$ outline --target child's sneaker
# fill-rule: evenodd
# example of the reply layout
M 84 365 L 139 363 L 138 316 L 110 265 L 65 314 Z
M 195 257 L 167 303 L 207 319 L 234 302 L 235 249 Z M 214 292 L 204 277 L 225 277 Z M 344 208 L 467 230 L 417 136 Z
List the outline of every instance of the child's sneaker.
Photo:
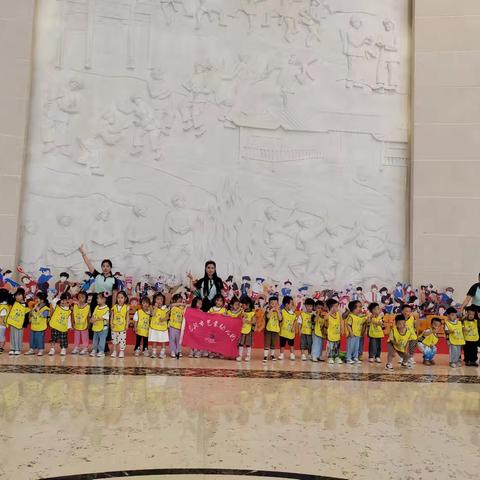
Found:
M 411 363 L 407 362 L 403 362 L 402 361 L 401 366 L 408 369 L 412 369 L 413 367 L 413 365 Z
M 237 356 L 236 359 L 237 362 L 241 362 L 242 361 L 242 357 L 241 356 Z
M 79 355 L 84 355 L 88 354 L 88 350 L 89 349 L 86 348 L 82 349 L 79 353 Z
M 152 350 L 151 358 L 156 358 L 157 356 L 155 348 L 154 350 Z
M 247 353 L 245 360 L 245 361 L 249 362 L 251 360 L 251 356 L 248 354 Z
M 375 359 L 373 357 L 369 357 L 369 363 L 374 363 Z
M 328 363 L 330 364 L 334 364 L 335 362 L 333 358 L 328 358 Z
M 112 354 L 111 352 L 111 357 L 114 358 L 118 357 L 117 356 L 117 354 L 116 350 L 113 350 Z
M 55 355 L 55 349 L 53 348 L 51 348 L 48 353 L 49 356 L 51 356 Z
M 33 349 L 29 349 L 28 351 L 23 354 L 26 355 L 32 355 L 34 354 L 34 350 Z
M 385 367 L 386 370 L 393 371 L 394 369 L 392 364 L 391 363 L 387 363 Z
M 14 350 L 10 350 L 9 353 L 9 355 L 14 355 L 15 351 Z
M 284 358 L 284 353 L 280 353 L 278 357 L 279 360 L 283 360 Z
M 376 358 L 375 359 L 376 364 L 377 363 L 381 363 L 381 359 L 382 358 L 378 357 Z
M 450 362 L 449 365 L 451 368 L 456 368 L 457 366 L 457 364 L 452 362 Z
M 189 356 L 189 358 L 194 358 L 194 354 L 193 351 L 190 351 Z
M 338 356 L 335 360 L 335 363 L 340 364 L 344 363 L 343 362 L 341 358 L 339 357 Z
M 97 358 L 104 357 L 105 357 L 105 353 L 104 352 L 100 352 L 98 353 L 97 354 Z
M 318 358 L 312 358 L 312 362 L 318 362 L 319 361 Z
M 143 353 L 144 357 L 149 357 L 149 352 L 148 350 L 144 350 Z
M 21 354 L 21 351 L 17 350 L 14 352 L 14 356 L 15 355 L 17 356 Z
M 304 361 L 308 360 L 307 359 L 307 356 L 304 354 L 301 355 L 301 360 Z
M 179 351 L 175 356 L 176 359 L 179 360 L 181 356 L 181 354 Z
M 120 351 L 118 357 L 120 358 L 124 358 L 124 351 Z
M 457 362 L 456 366 L 458 367 L 462 367 L 462 362 L 460 361 L 458 362 Z
M 37 356 L 43 356 L 44 354 L 44 350 L 40 349 L 37 354 Z
M 170 355 L 171 358 L 175 358 L 175 353 L 171 352 Z M 209 358 L 214 358 L 214 357 L 209 355 Z M 211 355 L 213 355 L 212 353 Z
M 96 353 L 93 349 L 90 354 L 90 357 L 95 357 L 96 355 Z
M 263 357 L 263 362 L 266 363 L 267 363 L 268 359 L 268 357 L 266 356 Z
M 75 355 L 79 353 L 79 349 L 76 347 L 72 350 L 71 354 Z
M 275 355 L 271 355 L 270 359 L 272 360 L 270 361 L 276 361 L 276 359 Z
M 357 364 L 361 364 L 362 362 L 363 361 L 359 358 L 354 358 L 353 361 Z
M 291 361 L 295 361 L 296 357 L 294 353 L 291 353 L 289 358 L 290 358 Z
M 64 348 L 62 348 L 60 352 L 61 357 L 62 356 L 65 356 L 66 354 L 66 349 Z
M 355 361 L 351 359 L 349 359 L 345 362 L 348 364 L 355 364 Z
M 194 356 L 194 358 L 201 358 L 202 354 L 201 356 L 201 352 L 196 352 Z M 164 353 L 163 356 L 160 358 L 164 358 L 165 357 Z

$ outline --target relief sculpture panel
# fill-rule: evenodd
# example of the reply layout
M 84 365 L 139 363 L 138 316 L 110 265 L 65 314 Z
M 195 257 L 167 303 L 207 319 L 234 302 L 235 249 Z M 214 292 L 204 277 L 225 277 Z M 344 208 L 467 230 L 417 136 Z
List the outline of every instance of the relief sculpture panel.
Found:
M 33 271 L 43 266 L 80 273 L 83 267 L 75 246 L 83 242 L 93 259 L 112 258 L 116 270 L 138 276 L 148 274 L 184 277 L 186 269 L 200 272 L 206 258 L 215 258 L 222 274 L 258 276 L 341 288 L 353 282 L 390 282 L 406 278 L 407 238 L 409 79 L 409 0 L 101 0 L 44 0 L 38 4 L 30 134 L 22 214 L 21 262 Z

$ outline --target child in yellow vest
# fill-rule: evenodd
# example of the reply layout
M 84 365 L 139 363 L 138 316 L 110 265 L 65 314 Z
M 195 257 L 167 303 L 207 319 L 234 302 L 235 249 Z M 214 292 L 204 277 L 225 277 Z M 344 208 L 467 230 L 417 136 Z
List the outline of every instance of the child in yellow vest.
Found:
M 346 326 L 348 335 L 347 338 L 347 347 L 346 362 L 349 364 L 353 364 L 362 363 L 359 359 L 360 351 L 359 352 L 360 344 L 360 338 L 363 337 L 364 329 L 364 325 L 366 321 L 366 317 L 362 312 L 362 304 L 359 300 L 349 302 L 348 307 L 349 312 L 346 321 Z
M 36 294 L 36 304 L 30 313 L 29 317 L 30 325 L 30 348 L 24 355 L 33 355 L 37 350 L 37 356 L 43 356 L 45 348 L 45 332 L 47 328 L 50 315 L 50 306 L 47 299 L 47 296 L 44 292 L 40 291 Z
M 450 361 L 449 365 L 453 368 L 461 367 L 461 350 L 463 345 L 465 345 L 465 341 L 463 331 L 463 326 L 458 317 L 457 310 L 453 307 L 449 307 L 445 313 L 447 317 L 444 329 L 445 329 L 446 339 L 449 347 Z
M 437 351 L 438 336 L 438 332 L 442 322 L 440 318 L 434 317 L 431 321 L 431 327 L 422 332 L 418 337 L 418 341 L 417 346 L 419 350 L 423 353 L 423 363 L 426 365 L 435 365 L 434 358 Z
M 208 311 L 208 313 L 225 315 L 227 314 L 227 310 L 225 307 L 225 301 L 224 297 L 220 294 L 219 294 L 214 297 L 212 301 L 213 305 Z
M 197 349 L 192 349 L 190 354 L 188 355 L 192 358 L 200 358 L 203 356 L 208 356 L 208 352 L 199 350 Z M 203 302 L 201 298 L 199 297 L 194 297 L 191 304 L 191 308 L 201 310 Z
M 465 310 L 465 316 L 463 320 L 463 331 L 465 340 L 464 351 L 464 361 L 466 366 L 478 366 L 477 360 L 478 356 L 477 346 L 479 341 L 478 316 L 477 312 L 471 307 L 467 307 Z
M 246 356 L 245 360 L 248 362 L 251 358 L 251 349 L 253 342 L 253 334 L 255 323 L 255 315 L 254 304 L 251 298 L 245 295 L 240 298 L 241 311 L 243 318 L 243 322 L 239 344 L 239 351 L 237 361 L 242 361 L 244 348 L 246 348 Z
M 284 348 L 288 342 L 290 349 L 290 360 L 295 361 L 294 342 L 297 317 L 294 308 L 294 302 L 292 297 L 288 296 L 284 296 L 283 299 L 281 313 L 281 323 L 279 337 L 280 335 L 280 351 L 279 360 L 283 360 L 284 356 Z
M 315 301 L 315 306 L 314 329 L 312 335 L 312 361 L 314 362 L 323 361 L 321 357 L 322 357 L 323 346 L 325 342 L 325 327 L 324 329 L 325 320 L 324 316 L 325 314 L 324 310 L 325 306 L 323 302 L 319 300 Z
M 269 356 L 272 361 L 276 361 L 275 354 L 275 350 L 279 332 L 280 332 L 280 323 L 281 315 L 277 296 L 271 296 L 269 299 L 265 314 L 266 323 L 264 331 L 264 356 L 263 361 L 267 362 Z
M 134 328 L 136 335 L 135 351 L 134 355 L 139 357 L 140 353 L 140 348 L 143 341 L 143 350 L 144 356 L 148 356 L 148 339 L 150 319 L 151 309 L 150 310 L 151 303 L 149 297 L 143 297 L 141 300 L 141 306 L 135 313 L 133 318 L 134 320 Z
M 170 312 L 169 308 L 165 304 L 165 299 L 164 295 L 160 293 L 156 293 L 153 298 L 153 307 L 150 321 L 149 338 L 149 342 L 153 343 L 151 357 L 156 359 L 157 353 L 157 343 L 160 347 L 159 358 L 164 359 L 166 355 L 165 353 L 166 345 L 169 341 L 168 322 Z
M 327 333 L 327 345 L 328 363 L 332 364 L 336 363 L 341 365 L 343 363 L 339 356 L 340 348 L 341 331 L 343 330 L 343 317 L 339 310 L 339 303 L 335 299 L 331 298 L 326 301 L 326 306 L 328 310 L 328 314 L 326 315 L 325 326 Z
M 118 354 L 118 358 L 124 358 L 126 346 L 128 324 L 129 318 L 129 310 L 128 297 L 125 291 L 118 292 L 116 298 L 116 304 L 112 307 L 110 315 L 110 328 L 112 335 L 112 341 L 113 349 L 111 357 L 115 358 Z
M 172 296 L 169 324 L 169 346 L 171 357 L 174 358 L 179 359 L 181 355 L 181 335 L 185 306 L 182 296 L 179 293 Z
M 97 305 L 94 310 L 90 319 L 92 326 L 93 335 L 92 350 L 89 356 L 105 357 L 105 345 L 109 329 L 110 317 L 110 309 L 107 304 L 107 297 L 105 292 L 97 294 Z
M 369 304 L 368 308 L 369 316 L 367 322 L 368 326 L 369 348 L 369 362 L 374 362 L 381 363 L 381 346 L 384 335 L 383 329 L 384 325 L 383 320 L 383 314 L 378 303 L 373 302 Z
M 405 318 L 402 314 L 395 317 L 395 324 L 390 332 L 388 340 L 388 349 L 386 369 L 390 371 L 394 370 L 392 363 L 393 359 L 397 353 L 402 360 L 401 365 L 406 368 L 413 368 L 412 364 L 408 362 L 409 358 L 409 342 L 413 333 L 411 329 L 407 327 Z
M 11 298 L 9 291 L 3 288 L 0 288 L 0 353 L 3 353 L 5 344 L 7 323 L 6 323 L 9 312 L 11 307 L 9 303 Z
M 25 305 L 25 290 L 22 288 L 18 288 L 14 295 L 14 303 L 9 311 L 6 322 L 8 327 L 10 328 L 10 348 L 9 355 L 20 355 L 23 345 L 23 328 L 26 316 L 29 312 L 29 308 Z
M 301 335 L 300 338 L 300 347 L 302 352 L 301 359 L 302 361 L 306 361 L 309 358 L 313 358 L 311 357 L 312 349 L 312 324 L 314 320 L 315 316 L 313 312 L 315 304 L 314 300 L 310 298 L 306 298 L 304 302 L 304 310 L 299 313 L 298 319 L 298 323 L 300 330 Z
M 51 337 L 51 347 L 48 354 L 51 356 L 55 355 L 55 345 L 58 340 L 61 348 L 60 355 L 66 355 L 68 344 L 68 330 L 71 319 L 70 301 L 72 296 L 67 292 L 62 293 L 50 319 Z
M 90 320 L 90 306 L 88 303 L 88 294 L 84 291 L 80 291 L 77 295 L 77 303 L 74 304 L 72 310 L 72 326 L 74 330 L 74 349 L 72 350 L 72 354 L 77 354 L 84 355 L 88 353 L 89 337 L 88 328 Z
M 406 321 L 406 325 L 411 331 L 411 337 L 409 343 L 408 349 L 409 357 L 409 361 L 411 364 L 415 364 L 414 353 L 418 338 L 417 332 L 418 328 L 418 322 L 419 318 L 417 314 L 414 313 L 412 307 L 408 304 L 403 304 L 399 312 L 405 317 Z

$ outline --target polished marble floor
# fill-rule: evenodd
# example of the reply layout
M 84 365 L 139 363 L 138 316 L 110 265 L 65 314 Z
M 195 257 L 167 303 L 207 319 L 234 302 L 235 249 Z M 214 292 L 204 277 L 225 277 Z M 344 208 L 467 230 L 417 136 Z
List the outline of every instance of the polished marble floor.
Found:
M 124 471 L 131 478 L 194 479 L 235 479 L 241 474 L 236 470 L 274 472 L 277 478 L 404 479 L 475 479 L 480 471 L 480 374 L 478 368 L 449 369 L 446 358 L 441 357 L 435 368 L 419 365 L 412 371 L 397 370 L 392 374 L 384 370 L 384 365 L 340 366 L 288 360 L 264 365 L 258 357 L 249 364 L 223 360 L 127 358 L 123 359 L 68 357 L 10 357 L 4 354 L 0 356 L 0 479 L 42 479 L 75 475 L 71 479 L 108 478 L 104 475 L 81 475 L 96 472 L 118 472 L 112 478 L 122 478 Z M 164 469 L 191 469 L 182 474 Z M 198 469 L 215 469 L 214 476 Z M 296 473 L 294 478 L 281 472 Z M 255 478 L 269 478 L 264 473 Z

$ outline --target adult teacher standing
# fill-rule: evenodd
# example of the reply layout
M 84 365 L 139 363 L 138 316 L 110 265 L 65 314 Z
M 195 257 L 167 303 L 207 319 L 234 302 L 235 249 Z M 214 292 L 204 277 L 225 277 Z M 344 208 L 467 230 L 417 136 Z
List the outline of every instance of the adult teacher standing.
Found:
M 461 307 L 461 310 L 464 310 L 465 307 L 470 304 L 473 309 L 480 314 L 480 272 L 478 278 L 478 282 L 472 285 L 468 291 L 465 299 Z
M 216 262 L 210 260 L 205 263 L 204 276 L 196 281 L 189 271 L 187 275 L 191 281 L 193 286 L 196 290 L 195 295 L 202 299 L 202 310 L 206 312 L 213 306 L 213 298 L 218 294 L 222 294 L 223 282 L 216 272 Z
M 98 294 L 105 293 L 107 294 L 107 304 L 111 309 L 116 301 L 116 296 L 119 290 L 118 280 L 113 275 L 112 270 L 113 266 L 111 260 L 107 259 L 102 260 L 101 265 L 101 273 L 97 270 L 95 268 L 86 253 L 84 246 L 82 244 L 79 248 L 79 252 L 80 252 L 87 268 L 92 275 L 94 282 L 92 286 L 94 292 Z M 111 339 L 110 325 L 108 325 L 108 331 L 105 346 L 105 352 L 109 352 L 108 343 Z M 91 307 L 91 313 L 95 309 L 96 303 L 96 296 L 93 297 Z

